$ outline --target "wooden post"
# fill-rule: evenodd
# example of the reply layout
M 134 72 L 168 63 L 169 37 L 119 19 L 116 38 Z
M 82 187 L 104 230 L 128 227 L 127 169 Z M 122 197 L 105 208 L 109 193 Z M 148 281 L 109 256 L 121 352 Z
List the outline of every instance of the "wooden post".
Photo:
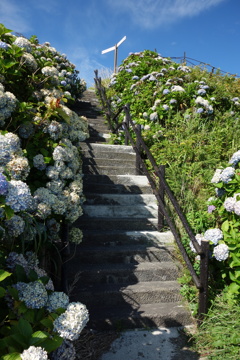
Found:
M 136 175 L 142 175 L 141 162 L 141 158 L 139 154 L 141 153 L 141 144 L 138 137 L 137 136 L 136 143 L 136 147 L 138 150 L 138 152 L 136 156 Z M 137 132 L 138 130 L 140 137 L 141 135 L 141 125 L 139 124 L 137 124 Z
M 201 246 L 203 253 L 199 256 L 201 256 L 200 269 L 200 279 L 201 287 L 199 291 L 199 309 L 198 313 L 199 317 L 199 320 L 202 320 L 205 314 L 207 314 L 208 306 L 208 278 L 209 258 L 209 242 L 206 240 L 202 240 L 201 245 Z
M 158 230 L 162 230 L 164 226 L 164 216 L 159 205 L 158 206 Z M 161 199 L 163 204 L 165 204 L 164 197 L 164 187 L 163 187 L 161 182 L 161 178 L 159 176 L 159 195 Z M 159 170 L 163 177 L 164 179 L 165 177 L 165 167 L 164 165 L 160 165 Z

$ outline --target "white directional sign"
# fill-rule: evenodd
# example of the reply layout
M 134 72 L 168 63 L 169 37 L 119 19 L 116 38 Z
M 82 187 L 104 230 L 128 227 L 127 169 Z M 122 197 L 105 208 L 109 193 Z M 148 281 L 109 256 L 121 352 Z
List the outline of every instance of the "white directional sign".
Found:
M 112 47 L 102 51 L 102 54 L 104 54 L 111 51 L 115 50 L 114 63 L 114 73 L 118 72 L 117 71 L 117 59 L 118 47 L 126 40 L 126 36 L 124 36 L 116 45 Z

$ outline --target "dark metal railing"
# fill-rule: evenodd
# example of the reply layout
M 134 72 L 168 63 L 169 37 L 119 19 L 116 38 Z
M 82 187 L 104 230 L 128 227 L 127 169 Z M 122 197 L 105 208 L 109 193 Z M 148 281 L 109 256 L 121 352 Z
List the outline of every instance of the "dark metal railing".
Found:
M 131 144 L 136 154 L 136 163 L 137 173 L 145 174 L 151 186 L 158 203 L 158 230 L 163 229 L 165 219 L 173 235 L 184 260 L 191 274 L 193 281 L 199 292 L 199 311 L 198 309 L 199 320 L 201 320 L 207 312 L 208 308 L 208 283 L 209 243 L 206 241 L 202 241 L 201 246 L 198 243 L 178 203 L 165 178 L 165 167 L 163 166 L 158 167 L 154 158 L 144 141 L 141 135 L 141 129 L 140 125 L 136 125 L 131 118 L 129 105 L 123 106 L 115 115 L 110 108 L 111 104 L 107 98 L 105 90 L 101 83 L 101 78 L 98 77 L 97 71 L 94 72 L 96 76 L 95 81 L 96 88 L 101 100 L 103 98 L 103 110 L 107 109 L 109 126 L 111 122 L 110 130 L 117 133 L 120 128 L 124 130 L 125 136 L 125 145 Z M 167 196 L 183 226 L 197 253 L 200 257 L 200 276 L 197 275 L 183 244 L 174 222 L 168 212 L 164 199 L 165 196 Z M 154 177 L 150 171 L 149 171 L 144 159 L 148 159 L 154 171 Z M 124 121 L 120 123 L 116 120 L 122 111 L 125 113 Z M 130 128 L 135 135 L 135 140 L 131 133 Z M 116 126 L 112 126 L 115 122 Z

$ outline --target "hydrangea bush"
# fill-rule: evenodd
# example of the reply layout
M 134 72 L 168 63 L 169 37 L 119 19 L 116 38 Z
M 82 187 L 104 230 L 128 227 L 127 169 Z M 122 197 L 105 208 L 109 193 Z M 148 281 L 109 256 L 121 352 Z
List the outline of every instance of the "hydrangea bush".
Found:
M 75 358 L 75 351 L 74 346 L 71 341 L 78 339 L 89 318 L 89 315 L 85 305 L 81 303 L 69 303 L 69 297 L 63 292 L 54 291 L 54 287 L 52 282 L 45 271 L 39 267 L 39 262 L 34 252 L 27 252 L 25 256 L 12 251 L 6 259 L 5 264 L 6 271 L 0 270 L 0 302 L 1 310 L 0 321 L 1 325 L 0 348 L 0 358 L 17 360 L 48 359 L 66 360 Z
M 1 70 L 0 81 L 0 187 L 1 203 L 0 224 L 2 245 L 8 248 L 14 242 L 23 242 L 31 247 L 34 240 L 38 241 L 45 236 L 50 243 L 56 243 L 60 241 L 62 224 L 63 220 L 71 224 L 83 213 L 81 206 L 84 199 L 82 192 L 82 162 L 79 150 L 79 143 L 88 137 L 88 131 L 86 118 L 80 117 L 71 109 L 72 105 L 85 89 L 85 83 L 78 78 L 78 72 L 75 67 L 67 58 L 65 54 L 61 54 L 48 43 L 40 44 L 35 36 L 29 39 L 17 36 L 0 24 L 0 66 Z M 77 230 L 79 234 L 78 238 L 74 237 L 75 242 L 81 242 L 81 232 Z
M 216 169 L 211 181 L 214 188 L 215 194 L 208 199 L 208 211 L 211 213 L 215 220 L 216 229 L 208 229 L 203 236 L 214 245 L 212 256 L 217 260 L 223 262 L 222 266 L 219 266 L 216 272 L 216 278 L 224 280 L 225 285 L 227 285 L 229 293 L 234 294 L 239 298 L 240 296 L 240 234 L 240 170 L 239 166 L 240 162 L 240 151 L 236 151 L 231 157 L 227 167 Z
M 72 109 L 75 102 L 86 88 L 85 82 L 78 77 L 79 73 L 65 55 L 60 53 L 48 43 L 40 44 L 35 35 L 28 39 L 20 35 L 14 35 L 12 31 L 0 24 L 0 240 L 0 267 L 5 270 L 0 270 L 0 299 L 1 309 L 0 332 L 0 359 L 74 359 L 75 350 L 70 340 L 77 339 L 88 320 L 88 312 L 84 304 L 77 303 L 71 304 L 68 297 L 64 292 L 54 291 L 54 285 L 46 271 L 49 267 L 46 260 L 45 254 L 57 248 L 61 242 L 63 224 L 68 223 L 70 227 L 69 240 L 77 244 L 81 242 L 82 235 L 81 230 L 71 226 L 82 213 L 82 205 L 84 198 L 82 191 L 82 163 L 79 144 L 88 137 L 87 118 L 78 116 Z M 74 313 L 67 309 L 72 306 L 76 309 Z M 45 268 L 39 266 L 38 256 Z

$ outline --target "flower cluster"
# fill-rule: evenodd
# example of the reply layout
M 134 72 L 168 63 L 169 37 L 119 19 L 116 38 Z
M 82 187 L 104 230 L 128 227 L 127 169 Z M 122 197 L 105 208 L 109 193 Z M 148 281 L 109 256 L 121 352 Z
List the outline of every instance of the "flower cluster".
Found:
M 35 282 L 26 283 L 22 282 L 18 282 L 15 286 L 18 291 L 19 297 L 20 300 L 25 302 L 26 306 L 31 309 L 39 309 L 45 306 L 48 300 L 48 296 L 47 291 L 43 283 L 39 281 L 33 281 Z
M 89 319 L 88 311 L 87 310 L 85 305 L 79 302 L 74 302 L 76 303 L 70 303 L 67 308 L 65 312 L 57 318 L 54 322 L 54 330 L 59 333 L 62 338 L 73 341 L 74 340 L 78 339 L 81 332 L 85 326 Z
M 4 88 L 4 87 L 0 82 L 0 126 L 4 126 L 5 124 L 6 119 L 8 119 L 17 107 L 17 100 L 15 96 L 15 95 L 10 92 L 6 91 L 5 93 Z
M 40 347 L 30 346 L 29 348 L 23 351 L 20 355 L 21 359 L 24 360 L 49 360 L 47 352 L 42 348 Z

